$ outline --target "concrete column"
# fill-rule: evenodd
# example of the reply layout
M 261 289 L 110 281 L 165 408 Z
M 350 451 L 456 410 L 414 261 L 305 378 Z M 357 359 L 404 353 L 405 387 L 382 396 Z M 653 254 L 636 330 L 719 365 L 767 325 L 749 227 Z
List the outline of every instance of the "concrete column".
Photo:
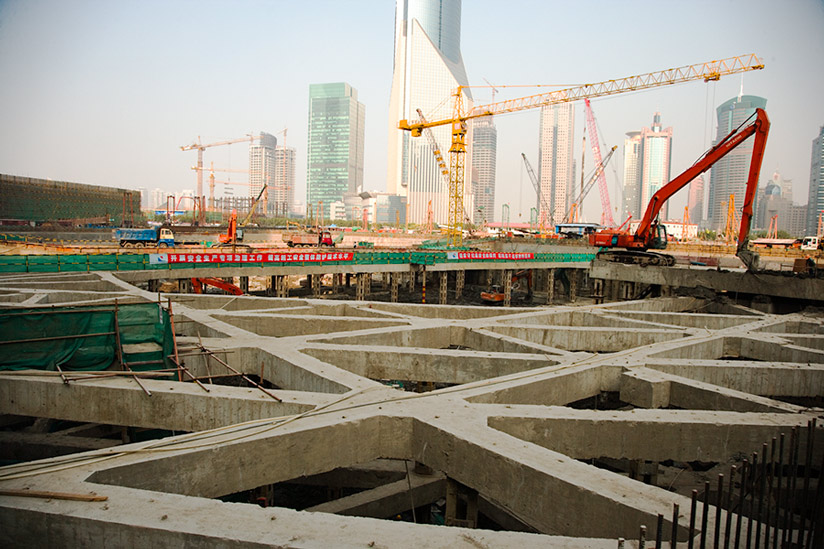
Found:
M 285 275 L 277 275 L 274 277 L 276 280 L 276 293 L 278 297 L 283 298 L 288 298 L 289 296 L 288 277 Z
M 178 288 L 180 293 L 192 293 L 192 286 L 190 277 L 183 279 L 178 279 Z
M 339 273 L 333 273 L 332 276 L 332 289 L 333 293 L 337 293 L 338 292 L 339 282 Z
M 350 288 L 351 286 L 351 273 L 346 273 L 345 276 L 345 286 L 346 288 Z
M 366 273 L 356 273 L 356 300 L 360 301 L 364 301 L 366 297 Z
M 160 286 L 159 280 L 151 279 L 148 282 L 148 291 L 153 293 L 158 291 Z
M 511 306 L 512 274 L 512 270 L 507 269 L 503 273 L 503 282 L 504 302 L 504 306 L 507 307 Z
M 486 279 L 487 285 L 486 283 L 487 288 L 491 287 L 493 284 L 493 271 L 491 270 L 487 270 L 486 273 Z
M 467 528 L 476 528 L 478 516 L 478 492 L 460 484 L 452 479 L 447 478 L 447 491 L 445 515 L 445 525 L 450 526 L 457 526 Z
M 443 304 L 447 304 L 448 278 L 448 272 L 443 270 L 440 274 L 439 293 L 439 303 L 443 305 Z
M 394 303 L 398 302 L 399 285 L 399 281 L 400 273 L 391 272 L 389 276 L 390 276 L 390 301 Z
M 408 273 L 408 288 L 410 292 L 414 292 L 415 286 L 416 271 L 412 270 Z
M 372 273 L 370 272 L 368 273 L 363 273 L 364 277 L 364 288 L 365 296 L 368 297 L 371 295 L 372 277 Z
M 593 279 L 593 291 L 592 295 L 595 304 L 600 304 L 604 302 L 604 296 L 605 290 L 604 288 L 605 282 L 608 287 L 610 281 L 605 281 L 600 279 Z
M 456 271 L 456 279 L 455 296 L 456 300 L 460 300 L 462 296 L 463 288 L 464 288 L 466 271 L 464 270 Z
M 663 285 L 661 286 L 660 287 L 660 296 L 663 297 L 668 297 L 672 295 L 672 287 Z
M 310 281 L 312 288 L 314 298 L 315 297 L 320 297 L 321 293 L 321 283 L 322 275 L 318 274 L 311 274 L 310 277 Z
M 570 269 L 567 273 L 569 280 L 570 289 L 569 290 L 569 298 L 571 302 L 575 302 L 577 298 L 577 293 L 578 279 L 579 273 L 577 269 Z
M 240 289 L 245 293 L 243 294 L 248 294 L 249 288 L 249 277 L 247 276 L 241 276 L 240 278 L 239 276 L 240 286 L 239 284 Z
M 384 273 L 381 273 L 381 281 L 384 288 L 388 288 L 389 284 L 390 273 L 386 272 L 382 272 Z
M 630 300 L 634 299 L 635 293 L 635 282 L 626 281 L 621 283 L 620 295 L 620 299 L 625 300 Z
M 552 303 L 554 298 L 555 280 L 555 269 L 548 269 L 546 275 L 547 273 L 546 281 L 547 301 L 548 305 Z

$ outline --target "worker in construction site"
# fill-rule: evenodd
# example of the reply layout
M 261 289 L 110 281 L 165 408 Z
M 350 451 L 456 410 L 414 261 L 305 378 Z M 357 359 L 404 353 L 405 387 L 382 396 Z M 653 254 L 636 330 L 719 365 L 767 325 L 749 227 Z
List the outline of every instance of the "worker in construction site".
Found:
M 807 273 L 814 278 L 818 277 L 817 276 L 817 265 L 814 259 L 809 255 L 809 254 L 805 256 L 806 265 L 807 269 Z

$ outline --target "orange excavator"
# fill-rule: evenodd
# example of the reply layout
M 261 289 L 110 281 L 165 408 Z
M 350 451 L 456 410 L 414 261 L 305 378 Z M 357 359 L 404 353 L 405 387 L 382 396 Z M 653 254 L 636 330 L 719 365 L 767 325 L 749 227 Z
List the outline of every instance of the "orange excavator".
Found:
M 754 115 L 755 120 L 734 130 L 713 147 L 691 167 L 657 191 L 652 197 L 635 233 L 621 230 L 623 226 L 616 229 L 604 229 L 589 235 L 590 244 L 602 248 L 623 248 L 623 250 L 601 250 L 597 255 L 598 259 L 615 262 L 646 265 L 674 265 L 676 259 L 670 255 L 647 251 L 665 249 L 667 245 L 667 235 L 665 227 L 657 218 L 664 203 L 677 192 L 753 135 L 754 141 L 741 219 L 736 255 L 750 271 L 757 267 L 758 255 L 747 249 L 755 195 L 770 125 L 766 112 L 759 108 Z
M 212 286 L 220 289 L 232 295 L 237 295 L 235 296 L 243 295 L 243 291 L 237 286 L 231 283 L 225 281 L 219 278 L 207 277 L 203 277 L 199 278 L 191 278 L 192 287 L 195 293 L 202 294 L 205 286 Z
M 512 290 L 518 290 L 520 287 L 520 280 L 525 280 L 527 287 L 526 301 L 531 301 L 533 295 L 532 288 L 532 270 L 524 269 L 513 274 L 511 279 L 512 285 Z M 499 304 L 504 302 L 505 298 L 505 294 L 499 285 L 494 285 L 487 291 L 481 292 L 480 296 L 482 301 L 489 304 Z

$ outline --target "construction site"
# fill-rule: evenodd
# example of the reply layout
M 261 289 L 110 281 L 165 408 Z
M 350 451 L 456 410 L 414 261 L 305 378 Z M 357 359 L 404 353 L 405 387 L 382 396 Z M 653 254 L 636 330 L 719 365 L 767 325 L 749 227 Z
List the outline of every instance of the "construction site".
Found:
M 561 220 L 537 208 L 531 235 L 478 235 L 465 227 L 466 123 L 472 119 L 575 100 L 597 97 L 764 68 L 752 55 L 464 109 L 459 87 L 450 119 L 399 120 L 399 130 L 428 139 L 449 193 L 449 219 L 440 232 L 430 217 L 423 229 L 389 232 L 372 231 L 366 220 L 357 233 L 326 224 L 319 204 L 313 219 L 273 230 L 249 224 L 268 187 L 263 184 L 245 212 L 232 211 L 219 230 L 206 225 L 215 210 L 213 182 L 208 201 L 202 187 L 203 149 L 201 141 L 180 148 L 198 151 L 197 186 L 190 227 L 168 222 L 148 227 L 132 208 L 133 195 L 113 188 L 80 215 L 47 212 L 69 192 L 83 200 L 85 189 L 59 185 L 29 211 L 3 210 L 0 216 L 33 224 L 54 218 L 67 224 L 38 231 L 6 228 L 0 241 L 0 538 L 3 547 L 59 546 L 494 547 L 823 547 L 824 541 L 824 264 L 821 248 L 765 248 L 749 243 L 753 205 L 771 122 L 763 108 L 710 148 L 692 166 L 655 191 L 637 225 L 613 221 L 603 171 L 615 148 L 597 163 Z M 688 243 L 686 226 L 677 242 L 660 216 L 668 199 L 744 142 L 750 146 L 749 171 L 740 211 L 730 205 L 727 242 Z M 583 199 L 598 185 L 605 214 L 602 224 L 579 223 Z M 430 131 L 439 125 L 453 128 L 448 164 Z M 48 187 L 48 183 L 3 176 L 2 185 Z M 107 228 L 71 229 L 102 214 Z M 540 206 L 541 188 L 532 177 Z

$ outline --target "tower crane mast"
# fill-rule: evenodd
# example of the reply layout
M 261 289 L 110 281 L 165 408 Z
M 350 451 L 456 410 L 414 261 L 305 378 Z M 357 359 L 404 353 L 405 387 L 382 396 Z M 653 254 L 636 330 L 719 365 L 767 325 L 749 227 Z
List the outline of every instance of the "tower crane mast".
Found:
M 750 54 L 639 75 L 562 89 L 540 94 L 464 109 L 464 86 L 459 86 L 453 94 L 454 104 L 452 117 L 436 120 L 411 122 L 405 119 L 399 121 L 398 128 L 410 132 L 413 137 L 420 137 L 426 128 L 451 125 L 452 142 L 449 151 L 451 155 L 449 190 L 449 226 L 448 245 L 456 246 L 462 243 L 463 192 L 465 177 L 465 169 L 467 122 L 471 119 L 521 111 L 549 105 L 648 89 L 661 86 L 697 80 L 702 80 L 706 82 L 719 80 L 721 76 L 765 68 L 762 62 L 755 54 Z

